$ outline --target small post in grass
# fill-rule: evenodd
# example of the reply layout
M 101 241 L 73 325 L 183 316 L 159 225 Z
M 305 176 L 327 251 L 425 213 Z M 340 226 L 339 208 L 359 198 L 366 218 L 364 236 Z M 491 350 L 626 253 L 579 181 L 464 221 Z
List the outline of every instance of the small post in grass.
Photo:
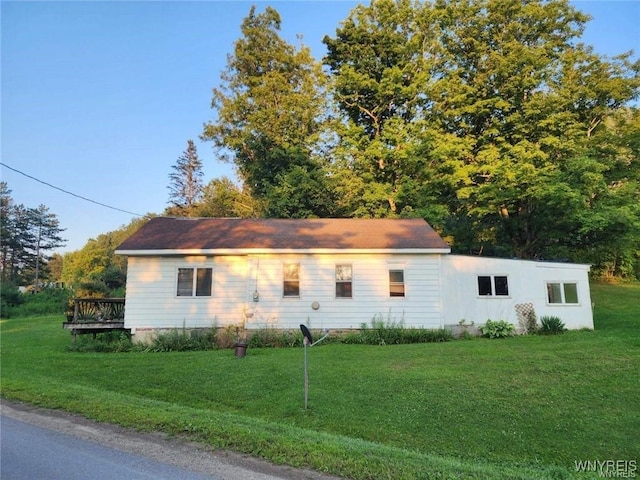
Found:
M 307 346 L 311 347 L 315 345 L 325 339 L 329 335 L 327 330 L 324 331 L 325 335 L 314 343 L 311 332 L 304 324 L 300 324 L 300 328 L 303 335 L 304 357 L 304 409 L 307 410 L 308 400 L 308 394 L 309 384 L 308 375 L 307 352 Z

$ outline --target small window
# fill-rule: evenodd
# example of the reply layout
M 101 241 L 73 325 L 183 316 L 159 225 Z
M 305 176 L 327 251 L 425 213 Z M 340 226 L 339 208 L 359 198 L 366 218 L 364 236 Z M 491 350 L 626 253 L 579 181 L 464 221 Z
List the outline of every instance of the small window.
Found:
M 352 266 L 348 264 L 343 264 L 339 265 L 336 265 L 335 274 L 336 294 L 336 298 L 352 298 L 353 293 L 352 290 L 352 285 L 353 277 Z
M 548 303 L 553 304 L 578 304 L 577 283 L 547 283 L 547 284 Z
M 508 280 L 508 276 L 477 276 L 478 290 L 478 296 L 509 296 Z
M 403 270 L 389 270 L 389 293 L 391 297 L 405 297 L 404 271 Z
M 179 268 L 178 270 L 177 293 L 176 291 L 177 296 L 185 296 L 189 297 L 196 296 L 211 296 L 212 290 L 212 268 Z
M 300 283 L 299 279 L 300 267 L 299 263 L 288 263 L 284 264 L 283 287 L 283 297 L 299 297 L 300 293 Z

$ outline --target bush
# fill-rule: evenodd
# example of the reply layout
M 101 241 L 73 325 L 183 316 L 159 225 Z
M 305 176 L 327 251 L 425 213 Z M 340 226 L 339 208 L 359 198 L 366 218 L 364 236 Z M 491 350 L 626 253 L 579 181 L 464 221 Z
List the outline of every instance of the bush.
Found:
M 200 330 L 193 330 L 189 331 L 184 329 L 175 329 L 165 332 L 160 332 L 153 336 L 151 345 L 138 345 L 139 350 L 154 352 L 186 351 L 203 350 L 210 350 L 216 348 L 216 336 L 217 332 L 216 327 L 206 331 Z
M 515 327 L 510 323 L 503 320 L 495 321 L 489 319 L 486 323 L 481 329 L 483 336 L 490 338 L 506 338 L 514 335 L 515 331 Z
M 275 348 L 303 346 L 303 337 L 301 331 L 295 331 L 279 330 L 272 328 L 263 328 L 252 332 L 250 337 L 247 342 L 249 347 L 256 348 L 270 347 Z
M 541 326 L 539 330 L 540 334 L 562 334 L 565 330 L 565 326 L 559 317 L 555 316 L 544 316 L 540 318 L 541 322 Z
M 2 282 L 0 286 L 0 317 L 5 318 L 9 318 L 11 310 L 19 305 L 23 302 L 23 295 L 16 286 L 8 282 Z
M 68 302 L 72 295 L 70 290 L 55 288 L 45 288 L 40 291 L 22 294 L 19 293 L 21 301 L 15 306 L 7 308 L 6 316 L 34 316 L 54 314 L 63 314 L 66 310 Z M 5 307 L 3 304 L 3 316 Z M 4 290 L 3 293 L 2 291 L 4 301 Z
M 453 336 L 449 330 L 443 329 L 404 328 L 403 321 L 396 322 L 389 319 L 384 321 L 381 316 L 375 316 L 371 323 L 371 328 L 363 323 L 360 331 L 347 334 L 342 339 L 342 343 L 351 344 L 383 345 L 400 344 L 442 342 L 452 340 Z

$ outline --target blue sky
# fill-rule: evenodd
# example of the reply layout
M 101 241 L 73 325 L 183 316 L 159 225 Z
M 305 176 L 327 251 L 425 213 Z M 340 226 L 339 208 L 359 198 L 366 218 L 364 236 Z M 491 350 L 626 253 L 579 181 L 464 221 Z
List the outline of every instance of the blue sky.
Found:
M 70 192 L 132 213 L 161 213 L 167 205 L 169 176 L 172 166 L 185 149 L 188 139 L 194 139 L 204 166 L 205 182 L 222 175 L 233 176 L 233 168 L 216 160 L 210 144 L 198 141 L 204 123 L 215 118 L 210 106 L 212 91 L 226 65 L 226 58 L 240 34 L 239 26 L 253 3 L 261 11 L 267 4 L 276 8 L 282 16 L 282 36 L 294 44 L 299 33 L 318 59 L 324 55 L 323 35 L 335 36 L 335 29 L 357 2 L 337 1 L 283 1 L 277 2 L 212 1 L 180 2 L 43 2 L 1 1 L 1 145 L 2 163 Z M 90 239 L 129 223 L 134 216 L 73 197 L 0 166 L 0 178 L 8 183 L 14 201 L 32 208 L 44 203 L 58 217 L 68 242 L 61 252 L 79 249 Z M 573 1 L 577 8 L 593 16 L 582 39 L 600 54 L 613 55 L 633 49 L 637 59 L 640 49 L 640 1 Z

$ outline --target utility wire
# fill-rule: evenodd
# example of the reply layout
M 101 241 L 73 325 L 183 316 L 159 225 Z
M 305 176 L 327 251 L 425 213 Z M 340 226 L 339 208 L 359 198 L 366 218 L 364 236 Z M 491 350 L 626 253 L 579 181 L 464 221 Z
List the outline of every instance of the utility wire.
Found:
M 76 194 L 41 180 L 9 166 L 4 163 L 0 162 L 0 166 L 1 165 L 9 169 L 35 181 L 67 194 L 94 204 L 107 208 L 129 214 L 133 215 L 137 217 L 143 217 L 143 215 L 125 210 L 108 205 Z

